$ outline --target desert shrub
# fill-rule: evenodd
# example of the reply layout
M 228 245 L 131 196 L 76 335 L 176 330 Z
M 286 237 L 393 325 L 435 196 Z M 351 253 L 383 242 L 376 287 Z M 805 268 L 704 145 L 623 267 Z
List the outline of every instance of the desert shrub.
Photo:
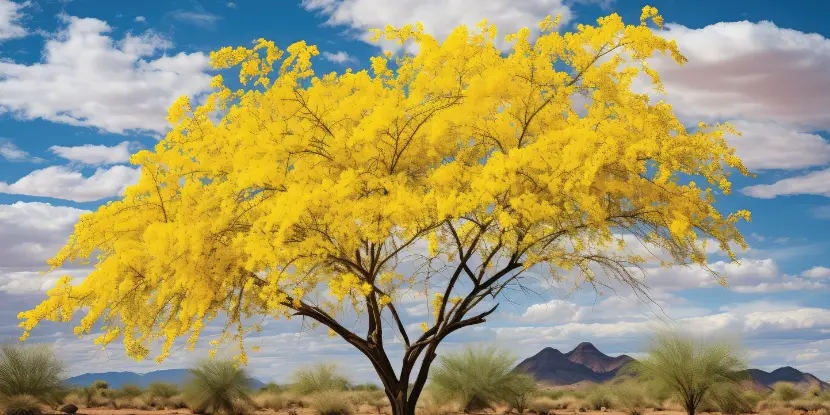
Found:
M 756 408 L 761 411 L 768 411 L 774 408 L 779 408 L 787 406 L 781 401 L 776 400 L 772 399 L 766 399 L 759 402 L 756 406 Z
M 143 390 L 139 387 L 135 385 L 126 385 L 122 387 L 121 391 L 123 395 L 123 396 L 130 397 L 135 397 L 140 396 L 143 392 Z
M 282 394 L 286 401 L 286 407 L 293 407 L 306 408 L 310 406 L 310 402 L 306 396 L 296 393 L 291 392 L 287 392 Z
M 341 391 L 333 390 L 327 390 L 329 391 L 318 392 L 310 396 L 311 406 L 318 415 L 354 415 L 354 411 L 353 407 L 348 400 L 346 394 Z
M 364 383 L 360 384 L 354 385 L 350 387 L 350 390 L 357 391 L 382 391 L 380 387 L 377 385 L 373 383 Z
M 603 407 L 608 408 L 612 408 L 614 403 L 611 394 L 610 388 L 606 387 L 595 387 L 586 395 L 585 402 L 588 409 L 599 410 Z
M 546 390 L 537 390 L 535 395 L 539 397 L 545 397 L 549 398 L 553 400 L 559 399 L 565 395 L 565 391 L 554 389 L 548 389 Z
M 387 397 L 383 396 L 372 401 L 368 405 L 377 411 L 378 415 L 381 415 L 384 409 L 385 408 L 390 407 L 390 403 Z
M 98 390 L 104 390 L 109 388 L 109 383 L 103 380 L 96 380 L 89 386 L 92 388 Z
M 792 410 L 789 408 L 781 406 L 775 406 L 777 407 L 770 408 L 768 412 L 769 415 L 792 415 Z
M 153 396 L 163 398 L 169 398 L 178 394 L 178 386 L 174 384 L 162 382 L 154 382 L 148 386 L 148 393 Z
M 64 364 L 58 359 L 50 346 L 43 344 L 22 345 L 18 344 L 0 344 L 0 396 L 13 397 L 19 395 L 27 395 L 44 402 L 54 404 L 61 401 L 66 395 L 66 389 L 62 381 L 65 369 Z
M 826 408 L 828 407 L 824 407 L 816 411 L 815 415 L 830 415 L 830 409 Z
M 264 387 L 260 388 L 260 392 L 268 392 L 277 393 L 281 392 L 283 388 L 274 382 L 268 382 Z
M 81 407 L 85 405 L 83 399 L 76 393 L 70 393 L 63 399 L 62 403 L 65 404 L 72 404 Z
M 534 411 L 538 414 L 543 414 L 547 412 L 552 409 L 560 409 L 556 400 L 546 397 L 536 397 L 538 398 L 531 399 L 528 405 L 527 409 Z
M 694 415 L 698 405 L 706 401 L 707 396 L 716 391 L 722 400 L 728 397 L 738 399 L 741 391 L 740 382 L 746 378 L 746 364 L 734 347 L 727 343 L 708 344 L 697 341 L 689 335 L 679 333 L 669 329 L 657 329 L 652 338 L 647 357 L 629 364 L 621 372 L 626 373 L 633 373 L 646 380 L 650 379 L 662 382 L 668 386 L 689 415 Z
M 240 402 L 252 402 L 247 393 L 251 378 L 245 369 L 237 366 L 233 360 L 204 360 L 191 370 L 191 379 L 185 388 L 185 399 L 189 407 L 197 411 L 205 413 L 222 413 L 230 415 L 244 414 L 249 408 L 245 405 L 241 405 Z
M 720 412 L 723 414 L 732 415 L 752 413 L 755 405 L 749 400 L 745 398 L 745 394 L 721 394 L 715 391 L 715 393 L 709 394 L 708 401 L 713 408 L 713 409 L 708 412 Z
M 664 410 L 672 397 L 673 393 L 666 383 L 658 380 L 651 380 L 643 383 L 643 389 L 646 397 L 651 403 L 656 410 Z
M 816 411 L 824 407 L 821 401 L 817 399 L 813 398 L 814 399 L 796 399 L 791 401 L 790 405 L 793 409 L 807 411 Z
M 3 415 L 40 415 L 42 412 L 41 405 L 41 401 L 37 398 L 31 395 L 23 394 L 18 395 L 4 397 L 0 403 Z
M 299 393 L 305 395 L 310 395 L 315 393 L 333 391 L 343 391 L 347 389 L 349 385 L 349 379 L 337 372 L 337 366 L 333 364 L 319 364 L 311 368 L 296 371 L 293 376 L 294 380 L 293 388 Z
M 642 387 L 630 381 L 629 381 L 616 385 L 613 389 L 614 400 L 618 403 L 618 407 L 632 415 L 640 414 L 644 412 L 644 408 L 648 406 L 648 401 L 645 393 Z
M 802 394 L 792 383 L 786 382 L 777 382 L 774 386 L 774 391 L 771 397 L 775 399 L 787 402 L 799 398 Z
M 287 407 L 287 400 L 282 394 L 273 392 L 264 392 L 259 394 L 253 398 L 255 403 L 258 408 L 263 409 L 269 409 L 274 411 L 278 411 L 283 409 Z
M 825 390 L 827 391 L 823 391 L 818 394 L 818 399 L 824 402 L 830 402 L 830 390 Z
M 764 395 L 757 391 L 751 390 L 747 390 L 742 393 L 742 397 L 753 409 L 764 399 Z
M 381 397 L 385 397 L 385 393 L 380 391 L 353 391 L 355 390 L 344 393 L 349 402 L 355 407 L 362 405 L 368 404 L 373 401 Z
M 181 394 L 177 394 L 167 399 L 168 405 L 172 408 L 177 409 L 186 408 L 187 406 L 184 396 Z
M 486 348 L 468 347 L 462 351 L 441 356 L 440 360 L 431 371 L 431 385 L 439 395 L 459 401 L 464 407 L 465 413 L 479 406 L 493 407 L 496 403 L 505 402 L 512 404 L 525 404 L 531 393 L 537 389 L 532 377 L 512 371 L 517 360 L 508 353 L 491 346 Z
M 430 392 L 431 393 L 424 393 L 417 402 L 416 411 L 419 415 L 447 415 L 454 411 L 450 406 Z

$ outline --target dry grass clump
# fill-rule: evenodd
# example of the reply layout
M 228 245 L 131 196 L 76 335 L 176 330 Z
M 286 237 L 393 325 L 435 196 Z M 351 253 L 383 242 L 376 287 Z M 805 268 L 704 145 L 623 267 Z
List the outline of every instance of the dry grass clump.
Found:
M 768 410 L 767 414 L 772 415 L 792 415 L 792 411 L 790 408 L 784 407 L 772 407 L 772 408 Z
M 2 402 L 0 402 L 0 406 L 3 415 L 39 415 L 42 413 L 41 404 L 39 400 L 33 396 L 23 394 L 25 395 L 19 395 L 3 398 Z
M 603 387 L 599 387 L 591 391 L 586 397 L 585 402 L 588 409 L 595 410 L 599 410 L 602 408 L 613 408 L 615 404 L 614 400 L 611 395 L 611 391 L 607 388 Z
M 257 395 L 253 398 L 256 406 L 260 409 L 269 409 L 275 411 L 279 411 L 288 407 L 288 401 L 283 394 L 275 392 L 265 392 Z
M 793 409 L 806 411 L 810 412 L 818 410 L 824 408 L 823 403 L 819 400 L 814 398 L 812 399 L 796 399 L 791 401 L 790 405 Z
M 774 386 L 774 391 L 770 398 L 786 402 L 794 400 L 802 396 L 802 392 L 797 389 L 792 383 L 786 382 L 777 382 Z
M 336 391 L 343 391 L 347 389 L 350 383 L 349 379 L 344 376 L 337 371 L 337 366 L 333 364 L 319 364 L 311 368 L 297 371 L 293 374 L 294 380 L 293 389 L 303 395 L 309 395 L 321 392 Z
M 416 413 L 419 415 L 447 415 L 454 412 L 454 408 L 436 397 L 433 393 L 424 393 L 418 401 L 416 408 Z
M 553 399 L 546 397 L 538 397 L 530 401 L 527 409 L 534 411 L 538 414 L 544 414 L 551 410 L 576 410 L 584 406 L 584 402 L 576 398 L 575 396 L 566 395 L 557 399 Z
M 318 415 L 354 415 L 355 413 L 353 407 L 346 394 L 341 391 L 330 390 L 328 391 L 318 392 L 310 396 L 311 407 L 313 408 Z

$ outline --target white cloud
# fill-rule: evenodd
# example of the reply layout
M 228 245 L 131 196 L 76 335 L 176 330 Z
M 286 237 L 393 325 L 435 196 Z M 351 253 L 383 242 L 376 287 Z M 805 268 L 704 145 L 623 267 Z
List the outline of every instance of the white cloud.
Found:
M 67 275 L 73 277 L 73 284 L 81 282 L 92 270 L 92 268 L 81 268 L 77 269 L 65 269 L 43 274 L 37 271 L 22 271 L 4 272 L 0 271 L 0 291 L 15 294 L 34 292 L 45 292 L 55 287 L 56 282 L 61 277 Z
M 221 18 L 200 8 L 192 11 L 182 10 L 178 10 L 170 13 L 171 17 L 177 20 L 207 29 L 214 29 L 216 22 Z
M 465 24 L 472 29 L 484 18 L 497 25 L 500 35 L 498 45 L 505 49 L 509 48 L 507 43 L 501 40 L 504 34 L 516 32 L 523 27 L 527 27 L 538 32 L 537 23 L 547 15 L 561 14 L 563 26 L 572 18 L 572 10 L 560 0 L 525 0 L 521 1 L 501 0 L 492 0 L 484 2 L 476 0 L 403 0 L 394 2 L 381 0 L 302 0 L 302 6 L 310 11 L 318 11 L 328 17 L 327 24 L 334 25 L 347 26 L 355 30 L 357 37 L 368 42 L 368 28 L 383 28 L 387 23 L 397 27 L 418 22 L 422 22 L 426 31 L 442 42 L 458 25 Z M 392 42 L 386 42 L 381 44 L 390 50 L 394 50 L 400 47 Z
M 690 121 L 707 120 L 741 120 L 765 123 L 771 121 L 784 125 L 798 126 L 798 131 L 830 129 L 830 119 L 824 110 L 830 106 L 830 73 L 826 69 L 830 64 L 830 41 L 821 35 L 780 28 L 768 21 L 756 23 L 743 21 L 739 22 L 722 22 L 694 30 L 677 24 L 668 24 L 663 35 L 676 41 L 682 53 L 689 58 L 689 63 L 681 67 L 665 58 L 656 58 L 652 66 L 659 71 L 669 94 L 660 97 L 673 104 L 676 111 Z M 801 137 L 801 142 L 815 142 L 811 139 Z
M 65 206 L 56 206 L 46 203 L 33 202 L 29 203 L 17 202 L 10 205 L 0 205 L 0 268 L 14 268 L 38 266 L 46 265 L 46 260 L 56 253 L 65 242 L 82 214 L 89 213 L 89 211 Z
M 105 165 L 112 164 L 127 163 L 131 157 L 133 144 L 127 141 L 111 147 L 102 145 L 88 145 L 69 147 L 57 146 L 53 146 L 49 148 L 51 152 L 65 159 L 89 165 Z
M 237 4 L 233 2 L 228 2 L 226 5 L 227 7 L 232 8 L 236 8 L 237 6 Z
M 182 95 L 195 96 L 208 90 L 211 77 L 204 72 L 209 66 L 207 55 L 200 53 L 165 55 L 151 59 L 158 51 L 170 48 L 172 43 L 150 31 L 139 36 L 127 35 L 118 42 L 104 34 L 113 30 L 103 21 L 91 18 L 63 17 L 64 27 L 56 38 L 50 39 L 45 44 L 42 62 L 29 65 L 0 60 L 0 109 L 11 111 L 21 118 L 30 119 L 39 118 L 72 125 L 96 127 L 109 132 L 124 133 L 129 130 L 161 132 L 169 128 L 165 117 L 168 106 Z
M 780 271 L 775 261 L 771 258 L 760 259 L 742 258 L 738 263 L 719 261 L 707 264 L 709 268 L 727 277 L 728 288 L 733 291 L 743 293 L 768 293 L 826 288 L 827 284 L 785 274 Z M 653 289 L 674 291 L 695 288 L 717 288 L 719 284 L 709 271 L 699 266 L 694 265 L 685 267 L 673 267 L 668 269 L 658 268 L 644 268 L 645 275 L 638 269 L 630 270 L 642 280 Z
M 146 18 L 143 16 L 136 16 L 134 20 L 137 22 L 146 22 Z
M 825 267 L 821 266 L 816 266 L 802 273 L 802 276 L 810 278 L 822 279 L 825 278 L 830 278 L 830 268 Z
M 356 59 L 343 51 L 339 51 L 335 53 L 326 52 L 322 52 L 323 57 L 327 60 L 335 63 L 342 64 L 348 62 L 356 62 Z
M 555 299 L 544 303 L 531 305 L 527 309 L 517 320 L 526 323 L 541 323 L 552 324 L 572 321 L 576 320 L 580 317 L 582 310 L 575 304 L 571 302 L 562 300 Z
M 753 170 L 780 169 L 796 169 L 819 166 L 830 164 L 830 143 L 817 134 L 799 132 L 771 122 L 758 123 L 738 120 L 731 123 L 743 134 L 741 137 L 729 136 L 729 143 L 736 149 L 736 153 L 742 160 L 748 169 Z
M 52 166 L 32 172 L 11 185 L 0 181 L 0 193 L 16 194 L 34 196 L 50 197 L 78 202 L 88 202 L 118 196 L 129 186 L 137 182 L 140 176 L 140 168 L 133 168 L 119 165 L 104 169 L 99 167 L 91 177 L 84 177 L 82 173 L 62 166 Z
M 32 4 L 28 1 L 20 3 L 9 0 L 0 0 L 0 43 L 4 40 L 22 37 L 27 35 L 27 30 L 19 23 L 23 16 L 20 10 Z
M 1 157 L 10 162 L 33 162 L 37 163 L 45 161 L 41 158 L 33 157 L 27 152 L 17 147 L 15 144 L 8 140 L 0 139 L 0 157 Z
M 748 196 L 764 199 L 770 199 L 781 196 L 805 194 L 820 195 L 830 197 L 830 169 L 815 171 L 805 175 L 783 179 L 771 184 L 751 186 L 741 189 L 742 193 Z

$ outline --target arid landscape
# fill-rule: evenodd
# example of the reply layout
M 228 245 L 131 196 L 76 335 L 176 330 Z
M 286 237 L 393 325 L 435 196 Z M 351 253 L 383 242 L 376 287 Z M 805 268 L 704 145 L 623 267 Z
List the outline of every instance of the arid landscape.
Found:
M 0 415 L 699 415 L 830 415 L 830 0 L 133 0 L 0 0 Z

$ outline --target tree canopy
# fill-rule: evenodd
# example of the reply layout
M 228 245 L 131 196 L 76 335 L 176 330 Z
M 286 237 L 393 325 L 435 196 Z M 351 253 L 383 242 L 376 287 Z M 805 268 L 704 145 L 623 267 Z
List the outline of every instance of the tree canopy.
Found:
M 688 130 L 667 104 L 631 89 L 642 78 L 662 92 L 659 76 L 646 62 L 655 52 L 670 54 L 679 65 L 686 61 L 674 42 L 660 37 L 651 24 L 663 24 L 655 8 L 645 7 L 639 24 L 626 25 L 616 13 L 566 34 L 557 32 L 557 19 L 545 18 L 534 41 L 528 28 L 507 36 L 513 51 L 503 54 L 496 45 L 496 27 L 483 20 L 474 30 L 461 25 L 441 43 L 419 25 L 377 30 L 375 36 L 417 46 L 419 52 L 372 57 L 371 69 L 315 76 L 311 62 L 318 49 L 300 41 L 283 50 L 260 38 L 253 47 L 224 48 L 210 55 L 216 69 L 239 68 L 240 89 L 231 90 L 219 74 L 213 79 L 214 92 L 198 107 L 184 96 L 170 108 L 171 132 L 152 150 L 139 151 L 130 161 L 142 167 L 140 181 L 118 199 L 81 218 L 67 244 L 50 262 L 54 270 L 67 262 L 95 260 L 95 268 L 80 285 L 63 276 L 42 304 L 19 315 L 26 335 L 42 320 L 69 321 L 76 312 L 85 310 L 75 333 L 88 334 L 98 322 L 104 331 L 94 341 L 103 346 L 121 338 L 129 356 L 143 360 L 156 340 L 163 343 L 156 360 L 166 359 L 177 338 L 194 348 L 205 326 L 224 314 L 224 334 L 215 344 L 235 340 L 241 346 L 240 361 L 247 362 L 244 335 L 261 329 L 263 319 L 302 316 L 322 324 L 366 355 L 379 373 L 397 414 L 414 409 L 439 342 L 452 332 L 484 321 L 496 308 L 490 303 L 526 270 L 547 268 L 553 276 L 578 274 L 577 284 L 602 282 L 595 272 L 638 288 L 643 283 L 630 270 L 645 261 L 624 248 L 628 236 L 668 252 L 670 264 L 706 263 L 706 243 L 713 240 L 734 259 L 729 243 L 745 244 L 735 224 L 750 213 L 721 214 L 714 205 L 716 195 L 730 193 L 730 168 L 749 174 L 724 138 L 733 131 L 728 125 L 704 125 Z M 433 303 L 433 314 L 418 333 L 408 332 L 396 306 L 404 296 L 421 292 Z M 400 337 L 405 356 L 397 372 L 385 353 L 384 329 Z M 364 324 L 359 333 L 339 323 L 344 313 L 359 312 Z

